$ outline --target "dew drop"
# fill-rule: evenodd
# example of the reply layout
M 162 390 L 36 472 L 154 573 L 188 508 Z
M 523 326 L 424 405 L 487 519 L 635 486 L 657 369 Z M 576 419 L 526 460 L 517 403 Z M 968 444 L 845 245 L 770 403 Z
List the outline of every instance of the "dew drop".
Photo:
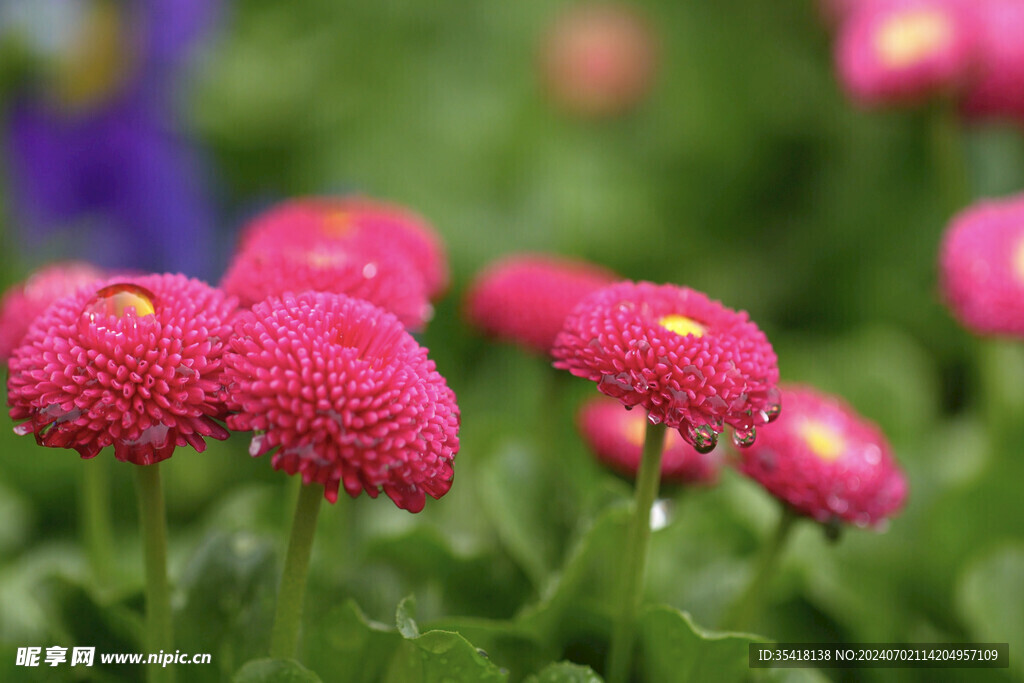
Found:
M 687 431 L 688 440 L 691 444 L 699 453 L 704 454 L 710 453 L 717 445 L 718 434 L 714 430 L 709 423 L 697 426 L 690 426 Z
M 255 433 L 251 440 L 248 451 L 251 457 L 258 457 L 263 451 L 263 447 L 265 439 L 265 433 Z
M 656 425 L 660 424 L 662 421 L 662 417 L 654 412 L 648 413 L 648 419 L 651 424 Z
M 378 267 L 376 263 L 371 262 L 363 266 L 362 272 L 362 276 L 367 279 L 371 279 L 376 276 L 378 271 Z
M 673 515 L 673 504 L 671 499 L 662 499 L 656 499 L 652 505 L 650 515 L 650 526 L 653 531 L 657 531 L 666 527 L 672 521 Z
M 744 448 L 748 447 L 754 444 L 756 439 L 756 430 L 753 426 L 746 430 L 734 430 L 732 438 L 733 442 L 737 447 Z
M 95 329 L 106 329 L 106 324 L 110 318 L 123 318 L 129 309 L 133 310 L 136 319 L 155 314 L 154 296 L 152 292 L 140 286 L 128 283 L 117 283 L 105 287 L 97 291 L 94 297 L 86 306 L 83 312 L 87 315 L 90 325 Z
M 775 402 L 771 402 L 766 405 L 764 412 L 769 423 L 774 421 L 781 415 L 781 404 Z
M 31 421 L 28 421 L 14 426 L 13 431 L 16 435 L 25 436 L 33 432 L 33 429 Z

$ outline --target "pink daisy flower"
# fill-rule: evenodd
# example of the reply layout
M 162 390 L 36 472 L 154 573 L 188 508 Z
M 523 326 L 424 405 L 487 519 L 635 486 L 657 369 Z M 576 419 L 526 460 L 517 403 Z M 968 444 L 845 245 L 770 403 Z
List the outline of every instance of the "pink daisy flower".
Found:
M 291 200 L 279 204 L 253 220 L 244 230 L 240 242 L 240 250 L 258 249 L 264 246 L 275 251 L 283 243 L 305 248 L 327 243 L 354 244 L 374 255 L 384 253 L 405 258 L 410 267 L 421 275 L 428 298 L 435 299 L 447 289 L 449 282 L 449 266 L 439 235 L 425 219 L 400 206 L 363 197 L 314 197 Z
M 248 307 L 271 296 L 280 296 L 287 292 L 318 291 L 342 294 L 365 300 L 393 313 L 411 330 L 422 330 L 432 312 L 420 274 L 409 267 L 407 259 L 386 250 L 372 249 L 360 243 L 326 242 L 307 245 L 296 244 L 283 238 L 271 249 L 269 235 L 262 237 L 260 244 L 237 253 L 220 284 L 226 292 L 239 298 L 241 305 Z
M 33 433 L 41 445 L 76 449 L 85 459 L 95 456 L 102 448 L 113 445 L 115 458 L 144 466 L 169 458 L 176 446 L 190 445 L 198 451 L 205 450 L 204 436 L 224 440 L 229 433 L 212 418 L 223 414 L 222 357 L 237 302 L 202 282 L 179 275 L 148 275 L 126 281 L 113 278 L 97 289 L 80 289 L 50 306 L 31 326 L 21 346 L 14 350 L 9 362 L 8 399 L 12 420 L 25 421 L 14 429 L 19 435 Z
M 968 116 L 1005 116 L 1019 120 L 1024 119 L 1024 27 L 1024 4 L 1018 0 L 979 0 L 973 7 L 979 25 L 978 54 L 978 64 L 970 86 L 967 91 L 963 109 Z
M 364 490 L 373 498 L 382 490 L 401 508 L 418 513 L 424 506 L 426 494 L 438 499 L 451 488 L 454 456 L 458 449 L 459 412 L 454 395 L 423 349 L 409 334 L 396 317 L 364 301 L 337 294 L 307 292 L 297 296 L 271 297 L 239 317 L 226 362 L 226 383 L 229 388 L 229 408 L 237 413 L 227 417 L 231 429 L 257 431 L 249 450 L 254 457 L 276 449 L 271 465 L 292 475 L 301 473 L 304 483 L 322 483 L 327 501 L 336 502 L 340 485 L 353 498 Z
M 943 239 L 940 251 L 940 285 L 945 301 L 961 324 L 979 334 L 1024 336 L 1024 193 L 1007 199 L 981 201 L 966 209 L 953 218 Z
M 522 254 L 505 258 L 492 264 L 477 276 L 466 298 L 466 313 L 472 323 L 487 334 L 516 343 L 543 354 L 548 353 L 567 316 L 583 297 L 620 279 L 613 272 L 582 261 L 538 254 Z
M 631 5 L 591 3 L 572 7 L 559 18 L 549 32 L 542 49 L 541 61 L 547 88 L 555 100 L 569 111 L 585 115 L 602 116 L 618 114 L 635 105 L 651 89 L 657 58 L 655 33 L 645 18 Z
M 904 503 L 907 492 L 906 479 L 893 458 L 889 444 L 876 426 L 858 415 L 840 399 L 800 386 L 783 386 L 785 414 L 776 422 L 762 429 L 755 445 L 741 453 L 739 469 L 796 511 L 823 523 L 837 519 L 863 526 L 873 526 L 897 512 Z
M 581 435 L 600 461 L 614 471 L 627 478 L 635 479 L 639 468 L 646 431 L 646 419 L 641 413 L 624 411 L 618 401 L 598 396 L 584 404 L 578 415 L 578 423 Z M 685 442 L 676 431 L 668 431 L 661 463 L 661 482 L 683 485 L 707 484 L 716 482 L 721 460 L 710 453 L 702 454 Z
M 963 90 L 974 66 L 977 32 L 973 12 L 959 0 L 871 0 L 857 5 L 840 28 L 836 46 L 836 57 L 840 79 L 853 98 L 866 105 L 912 102 L 941 94 L 951 94 Z
M 679 430 L 685 440 L 704 453 L 713 449 L 725 424 L 735 428 L 734 439 L 742 446 L 753 442 L 756 427 L 774 418 L 779 412 L 776 384 L 778 380 L 777 357 L 765 336 L 744 312 L 736 312 L 694 290 L 673 285 L 625 282 L 601 289 L 582 300 L 567 319 L 553 346 L 554 366 L 598 383 L 598 390 L 621 401 L 628 408 L 639 405 L 647 411 L 649 419 Z
M 79 287 L 91 284 L 104 277 L 103 271 L 89 263 L 68 261 L 50 264 L 34 272 L 28 279 L 9 288 L 0 299 L 0 361 L 6 361 L 14 349 L 20 344 L 31 324 L 51 303 L 72 293 Z

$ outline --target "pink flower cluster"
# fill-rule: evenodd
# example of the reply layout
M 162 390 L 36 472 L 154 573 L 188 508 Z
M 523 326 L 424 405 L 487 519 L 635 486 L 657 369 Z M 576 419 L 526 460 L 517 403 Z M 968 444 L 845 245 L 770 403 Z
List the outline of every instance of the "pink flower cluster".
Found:
M 431 315 L 429 300 L 441 294 L 448 285 L 448 264 L 439 240 L 431 227 L 419 217 L 397 206 L 362 198 L 309 198 L 284 202 L 256 218 L 243 232 L 238 250 L 220 285 L 228 292 L 238 297 L 244 306 L 250 306 L 272 295 L 279 296 L 287 292 L 320 291 L 339 293 L 366 300 L 394 313 L 410 329 L 417 330 L 423 327 Z
M 423 508 L 426 494 L 438 499 L 450 489 L 453 475 L 452 463 L 458 448 L 459 411 L 454 394 L 422 349 L 395 317 L 367 302 L 336 294 L 307 292 L 297 296 L 271 297 L 239 317 L 226 359 L 225 383 L 228 387 L 229 428 L 256 432 L 249 451 L 255 457 L 274 450 L 273 467 L 302 477 L 305 484 L 322 483 L 327 500 L 336 502 L 340 485 L 353 498 L 364 490 L 373 498 L 382 490 L 400 507 L 416 513 Z
M 1020 37 L 1024 31 L 1024 4 L 1016 0 L 863 0 L 833 5 L 839 24 L 836 46 L 836 59 L 840 80 L 853 98 L 867 106 L 916 102 L 933 97 L 956 98 L 967 115 L 1024 118 L 1024 44 Z
M 905 502 L 907 487 L 906 479 L 893 458 L 889 444 L 876 426 L 866 421 L 839 399 L 802 386 L 784 386 L 782 393 L 786 408 L 779 420 L 761 430 L 756 444 L 741 452 L 740 470 L 761 484 L 771 493 L 797 512 L 821 522 L 841 520 L 861 526 L 873 526 L 897 512 Z
M 554 366 L 597 383 L 599 390 L 630 408 L 640 406 L 647 412 L 649 419 L 679 430 L 684 439 L 702 452 L 713 449 L 725 424 L 734 427 L 737 443 L 748 446 L 755 437 L 755 428 L 775 418 L 780 408 L 777 393 L 778 371 L 776 355 L 766 337 L 745 313 L 733 311 L 701 293 L 681 286 L 624 282 L 601 289 L 583 299 L 567 318 L 553 348 Z

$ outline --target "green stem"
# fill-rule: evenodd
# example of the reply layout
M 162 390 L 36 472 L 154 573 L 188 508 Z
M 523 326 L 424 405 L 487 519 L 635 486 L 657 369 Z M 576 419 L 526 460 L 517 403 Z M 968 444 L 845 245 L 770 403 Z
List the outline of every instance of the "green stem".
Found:
M 280 586 L 271 637 L 270 656 L 277 659 L 290 659 L 295 657 L 301 624 L 305 586 L 318 515 L 324 493 L 322 487 L 313 484 L 302 486 L 297 503 Z
M 799 516 L 788 507 L 784 507 L 774 534 L 762 548 L 753 571 L 751 580 L 741 595 L 733 604 L 722 623 L 725 630 L 740 631 L 749 628 L 760 613 L 767 587 L 774 574 L 779 558 L 793 527 Z
M 972 194 L 967 169 L 960 119 L 955 102 L 951 100 L 938 103 L 932 114 L 931 131 L 931 142 L 934 162 L 943 208 L 949 217 L 965 208 L 971 202 Z
M 173 631 L 169 584 L 167 573 L 167 533 L 166 516 L 160 477 L 159 464 L 134 466 L 139 513 L 140 529 L 143 543 L 146 583 L 146 644 L 149 653 L 173 652 Z M 152 666 L 147 668 L 150 682 L 172 683 L 174 679 L 173 668 Z
M 1019 379 L 1024 375 L 1024 360 L 1018 343 L 1000 339 L 980 339 L 976 353 L 979 365 L 981 404 L 990 453 L 996 460 L 1017 453 L 1014 447 L 1024 435 L 1019 417 L 1024 409 L 1024 391 Z
M 640 466 L 635 485 L 634 509 L 628 533 L 626 550 L 620 570 L 621 584 L 620 601 L 621 609 L 614 626 L 607 667 L 607 679 L 609 683 L 624 683 L 627 679 L 631 666 L 636 616 L 643 596 L 647 553 L 651 533 L 650 520 L 651 508 L 659 490 L 662 455 L 666 433 L 666 429 L 663 424 L 654 424 L 648 421 Z
M 81 463 L 84 470 L 81 484 L 80 501 L 81 530 L 90 566 L 96 584 L 102 588 L 111 584 L 114 578 L 112 574 L 112 558 L 113 536 L 111 515 L 109 505 L 109 472 L 107 459 L 95 458 Z

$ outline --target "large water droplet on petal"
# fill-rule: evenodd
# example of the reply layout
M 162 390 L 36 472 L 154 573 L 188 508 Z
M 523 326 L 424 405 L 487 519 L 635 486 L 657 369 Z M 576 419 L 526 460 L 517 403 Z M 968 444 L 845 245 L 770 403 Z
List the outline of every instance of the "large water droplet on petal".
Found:
M 744 448 L 748 447 L 754 444 L 756 439 L 756 430 L 753 426 L 746 430 L 735 430 L 733 433 L 733 442 L 737 447 Z
M 111 318 L 123 318 L 129 310 L 133 311 L 136 318 L 155 314 L 155 298 L 152 292 L 140 286 L 128 283 L 117 283 L 105 287 L 99 290 L 94 297 L 86 306 L 84 310 L 88 317 L 89 322 L 95 329 L 104 329 Z
M 705 454 L 709 453 L 717 446 L 718 435 L 709 424 L 704 424 L 697 426 L 690 426 L 687 431 L 687 439 L 698 453 Z

